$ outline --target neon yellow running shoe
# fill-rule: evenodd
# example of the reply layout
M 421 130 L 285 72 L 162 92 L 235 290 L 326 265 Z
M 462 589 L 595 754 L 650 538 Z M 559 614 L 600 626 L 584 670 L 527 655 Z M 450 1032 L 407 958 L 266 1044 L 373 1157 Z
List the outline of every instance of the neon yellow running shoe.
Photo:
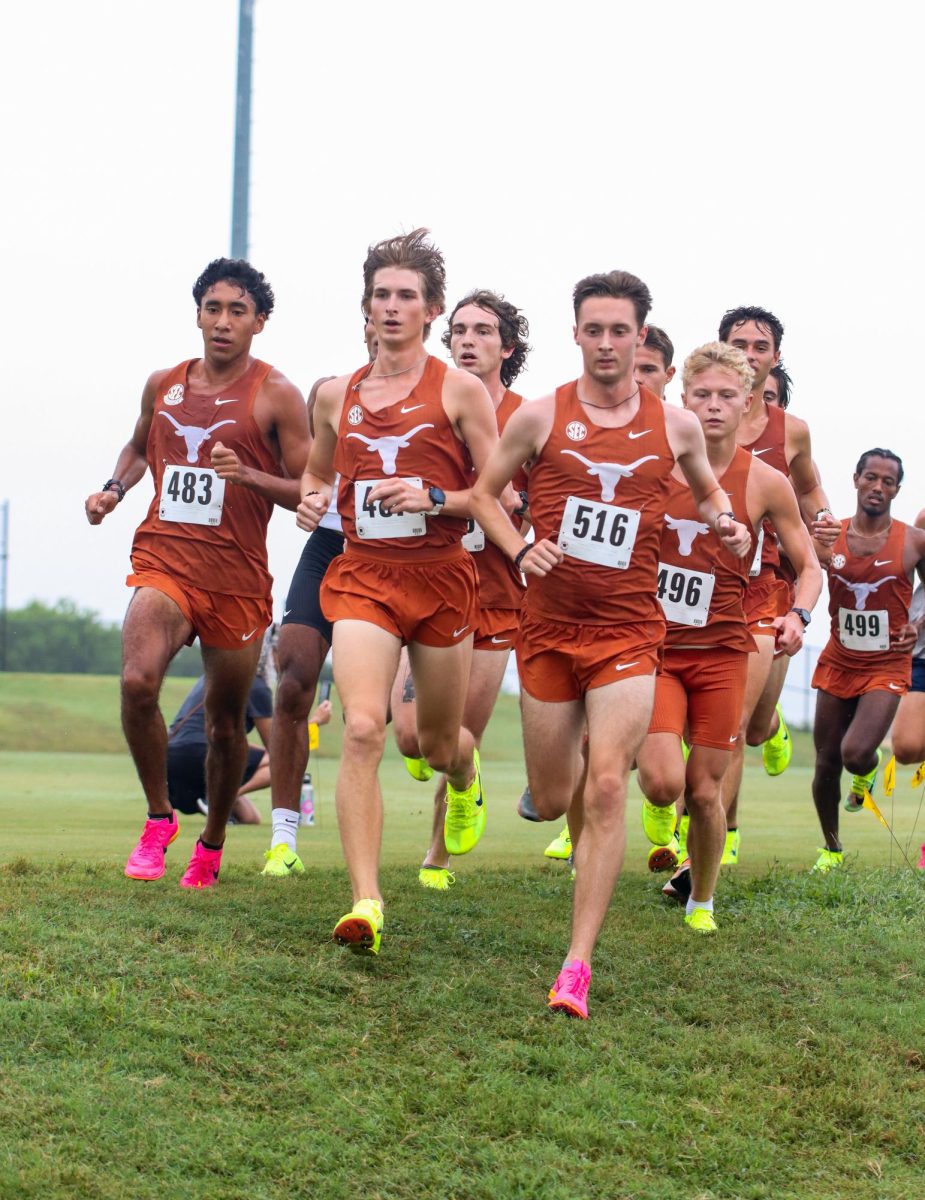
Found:
M 657 806 L 644 797 L 642 801 L 642 808 L 641 812 L 643 828 L 647 838 L 654 846 L 665 847 L 672 845 L 676 818 L 674 805 Z
M 853 775 L 850 789 L 843 803 L 843 808 L 848 812 L 856 812 L 863 809 L 865 791 L 872 793 L 882 759 L 882 750 L 878 748 L 876 764 L 872 771 L 865 775 Z
M 569 859 L 572 853 L 572 846 L 570 834 L 567 824 L 547 847 L 544 851 L 544 856 L 552 859 L 561 860 L 565 860 Z
M 282 877 L 289 877 L 296 874 L 303 874 L 305 870 L 303 863 L 297 854 L 285 843 L 281 842 L 271 847 L 264 855 L 266 862 L 261 874 L 265 876 Z
M 690 821 L 690 817 L 688 813 L 684 813 L 680 818 L 675 833 L 675 848 L 679 863 L 683 863 L 687 856 L 687 839 Z
M 739 858 L 740 835 L 738 829 L 727 831 L 722 858 L 721 859 L 721 865 L 737 865 Z
M 780 703 L 775 707 L 779 720 L 778 730 L 762 744 L 762 759 L 765 771 L 768 775 L 773 777 L 782 774 L 789 764 L 792 757 L 792 741 L 789 734 L 789 730 L 785 721 Z
M 705 909 L 697 908 L 690 913 L 685 915 L 684 919 L 686 926 L 700 934 L 712 934 L 717 932 L 717 925 L 713 913 Z
M 379 953 L 383 923 L 382 902 L 374 899 L 362 899 L 357 901 L 353 909 L 340 919 L 333 932 L 332 937 L 338 944 L 360 954 L 375 955 Z
M 688 761 L 691 749 L 691 747 L 682 738 L 681 743 L 682 753 L 685 763 Z
M 811 873 L 825 874 L 834 869 L 843 866 L 843 851 L 839 850 L 837 852 L 824 847 L 819 849 L 819 856 L 811 869 Z
M 455 882 L 455 874 L 448 869 L 424 864 L 419 870 L 418 877 L 419 884 L 425 888 L 440 891 L 447 891 Z
M 465 791 L 457 791 L 448 782 L 447 787 L 447 804 L 444 825 L 444 839 L 447 851 L 450 855 L 457 856 L 469 853 L 478 843 L 484 832 L 486 821 L 486 812 L 480 774 L 480 757 L 478 751 L 474 749 L 475 778 Z
M 430 780 L 434 774 L 433 770 L 424 758 L 417 758 L 402 756 L 406 769 L 411 777 L 420 782 L 426 782 Z

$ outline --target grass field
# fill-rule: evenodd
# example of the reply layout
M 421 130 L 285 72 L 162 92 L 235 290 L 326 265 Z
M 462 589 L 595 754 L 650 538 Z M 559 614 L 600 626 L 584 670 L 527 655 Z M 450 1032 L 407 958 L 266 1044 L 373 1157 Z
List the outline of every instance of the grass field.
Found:
M 485 746 L 490 829 L 446 896 L 423 892 L 415 881 L 429 826 L 429 789 L 408 779 L 392 749 L 384 766 L 386 931 L 379 960 L 355 960 L 329 943 L 330 929 L 349 899 L 333 814 L 338 722 L 327 728 L 315 763 L 319 824 L 299 835 L 307 876 L 278 882 L 259 877 L 269 826 L 231 828 L 219 887 L 193 896 L 176 886 L 200 823 L 188 817 L 159 884 L 135 884 L 120 874 L 144 813 L 133 773 L 119 741 L 115 681 L 0 676 L 0 1197 L 87 1198 L 467 1197 L 582 1198 L 907 1198 L 920 1195 L 925 1137 L 925 910 L 922 875 L 908 869 L 870 813 L 842 818 L 850 866 L 825 880 L 807 875 L 818 840 L 809 792 L 809 750 L 799 738 L 795 766 L 777 781 L 750 765 L 743 814 L 743 862 L 720 880 L 717 939 L 693 939 L 645 869 L 636 803 L 630 804 L 628 861 L 596 957 L 588 1024 L 548 1017 L 543 1000 L 567 943 L 569 872 L 541 856 L 554 827 L 526 825 L 512 811 L 523 782 L 515 703 L 505 698 Z M 925 836 L 919 800 L 903 770 L 893 801 L 881 801 L 909 853 Z M 189 684 L 172 680 L 164 707 L 172 714 Z

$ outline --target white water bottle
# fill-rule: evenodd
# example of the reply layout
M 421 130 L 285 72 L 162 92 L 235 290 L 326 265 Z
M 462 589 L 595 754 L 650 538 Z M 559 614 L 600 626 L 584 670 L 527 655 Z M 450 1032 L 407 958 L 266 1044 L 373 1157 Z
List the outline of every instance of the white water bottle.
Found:
M 314 789 L 310 772 L 306 773 L 303 778 L 300 797 L 300 825 L 315 825 L 315 802 Z

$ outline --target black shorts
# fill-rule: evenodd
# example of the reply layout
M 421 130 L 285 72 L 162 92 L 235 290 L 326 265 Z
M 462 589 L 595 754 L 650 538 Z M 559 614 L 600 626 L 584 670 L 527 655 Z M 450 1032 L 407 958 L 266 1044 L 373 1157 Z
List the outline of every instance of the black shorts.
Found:
M 171 749 L 168 745 L 168 797 L 174 809 L 187 814 L 194 814 L 200 812 L 197 801 L 202 799 L 207 801 L 204 770 L 205 764 L 205 750 L 201 747 L 193 746 Z M 241 783 L 241 787 L 252 778 L 264 756 L 264 749 L 249 746 L 247 761 Z
M 328 528 L 318 527 L 307 541 L 295 570 L 286 601 L 281 625 L 300 624 L 316 629 L 330 646 L 332 639 L 332 625 L 324 618 L 319 599 L 320 587 L 330 563 L 343 552 L 344 538 L 342 534 Z
M 925 692 L 925 658 L 914 658 L 912 662 L 912 681 L 910 691 L 915 692 Z

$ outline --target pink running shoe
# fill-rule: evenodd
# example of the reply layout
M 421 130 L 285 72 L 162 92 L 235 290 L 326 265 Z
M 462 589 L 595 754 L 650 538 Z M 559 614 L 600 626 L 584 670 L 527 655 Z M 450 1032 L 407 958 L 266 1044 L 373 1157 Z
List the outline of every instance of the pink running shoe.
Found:
M 563 967 L 548 995 L 548 1008 L 553 1011 L 560 1012 L 583 1019 L 588 1019 L 587 996 L 591 978 L 591 967 L 581 960 L 574 960 Z
M 179 825 L 175 811 L 169 819 L 147 819 L 141 837 L 128 859 L 124 871 L 125 876 L 139 880 L 152 881 L 163 876 L 165 868 L 165 856 L 167 847 L 175 840 L 179 833 Z
M 919 870 L 925 870 L 925 844 L 923 844 L 921 848 L 920 857 L 917 865 Z
M 180 882 L 180 886 L 188 888 L 204 888 L 213 886 L 216 882 L 219 874 L 223 849 L 211 850 L 204 846 L 201 841 L 197 839 L 188 867 Z

